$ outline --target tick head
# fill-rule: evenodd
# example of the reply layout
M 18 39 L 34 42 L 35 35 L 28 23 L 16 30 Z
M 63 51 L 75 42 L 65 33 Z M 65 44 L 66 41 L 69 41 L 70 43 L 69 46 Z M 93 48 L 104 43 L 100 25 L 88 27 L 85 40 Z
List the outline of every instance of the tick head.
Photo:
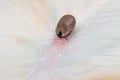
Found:
M 62 38 L 62 32 L 61 31 L 57 33 L 57 36 L 60 38 Z

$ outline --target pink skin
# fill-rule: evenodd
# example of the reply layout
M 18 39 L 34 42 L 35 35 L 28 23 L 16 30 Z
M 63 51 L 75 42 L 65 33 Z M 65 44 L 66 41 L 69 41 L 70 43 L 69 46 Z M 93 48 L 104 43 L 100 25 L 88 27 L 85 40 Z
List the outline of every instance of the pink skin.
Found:
M 66 45 L 64 44 L 67 44 L 68 40 L 67 42 L 66 38 L 63 38 L 55 37 L 51 44 L 54 46 L 58 47 L 62 47 Z

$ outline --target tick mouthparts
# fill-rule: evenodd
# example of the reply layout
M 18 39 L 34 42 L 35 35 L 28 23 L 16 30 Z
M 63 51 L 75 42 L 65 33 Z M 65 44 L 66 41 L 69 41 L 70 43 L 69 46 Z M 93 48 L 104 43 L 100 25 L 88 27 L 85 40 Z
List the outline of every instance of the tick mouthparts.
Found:
M 62 37 L 62 32 L 59 32 L 57 35 L 57 36 Z

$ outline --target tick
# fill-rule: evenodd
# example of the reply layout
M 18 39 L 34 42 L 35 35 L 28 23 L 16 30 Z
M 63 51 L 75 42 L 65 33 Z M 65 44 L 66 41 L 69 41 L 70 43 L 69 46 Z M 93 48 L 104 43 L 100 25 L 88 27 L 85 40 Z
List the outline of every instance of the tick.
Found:
M 76 24 L 76 20 L 75 17 L 69 14 L 65 15 L 59 20 L 59 21 L 56 28 L 56 33 L 59 38 L 65 38 L 69 36 L 73 30 Z

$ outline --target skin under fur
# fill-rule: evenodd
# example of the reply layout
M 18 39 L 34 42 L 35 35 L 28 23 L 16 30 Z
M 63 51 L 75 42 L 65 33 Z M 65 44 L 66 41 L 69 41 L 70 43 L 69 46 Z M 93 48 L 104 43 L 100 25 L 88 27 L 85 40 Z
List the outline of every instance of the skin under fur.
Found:
M 0 80 L 120 80 L 120 0 L 67 0 L 69 1 L 63 0 L 0 0 Z M 64 14 L 71 14 L 75 16 L 76 20 L 76 26 L 74 30 L 70 36 L 66 39 L 61 39 L 57 38 L 55 31 L 58 21 Z

